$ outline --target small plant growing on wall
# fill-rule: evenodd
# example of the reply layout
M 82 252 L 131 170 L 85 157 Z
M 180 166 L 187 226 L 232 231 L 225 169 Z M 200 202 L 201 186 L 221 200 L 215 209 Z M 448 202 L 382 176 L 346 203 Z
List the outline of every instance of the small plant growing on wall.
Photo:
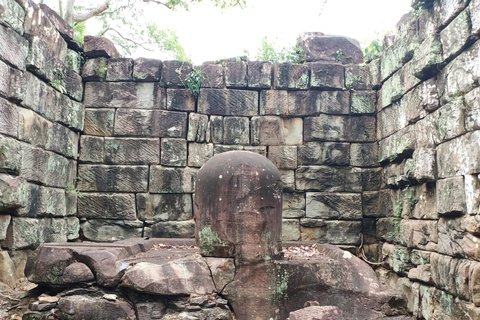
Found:
M 198 236 L 201 249 L 203 254 L 205 255 L 209 255 L 213 253 L 216 245 L 225 245 L 225 244 L 220 238 L 217 233 L 212 230 L 210 226 L 206 226 L 199 232 Z
M 78 176 L 73 179 L 73 183 L 68 183 L 65 188 L 65 192 L 68 193 L 75 193 L 79 198 L 83 197 L 83 195 L 79 190 L 77 186 L 78 186 L 78 182 L 81 180 Z

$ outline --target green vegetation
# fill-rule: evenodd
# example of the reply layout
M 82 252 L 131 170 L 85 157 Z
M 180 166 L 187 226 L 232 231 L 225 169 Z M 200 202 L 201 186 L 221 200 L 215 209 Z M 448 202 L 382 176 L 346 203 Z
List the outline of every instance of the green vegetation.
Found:
M 78 187 L 78 183 L 81 179 L 79 177 L 75 177 L 72 184 L 68 183 L 66 187 L 65 188 L 65 192 L 68 193 L 75 193 L 79 198 L 83 197 L 83 194 L 79 191 Z
M 288 283 L 290 275 L 285 269 L 283 269 L 281 265 L 277 265 L 276 268 L 274 283 L 271 288 L 271 299 L 274 304 L 278 304 L 285 299 L 289 297 L 287 292 L 288 288 Z
M 218 234 L 211 229 L 211 226 L 206 226 L 198 233 L 199 242 L 202 252 L 204 255 L 208 255 L 212 254 L 215 250 L 215 246 L 220 245 L 225 245 L 225 244 L 218 235 Z
M 202 70 L 194 68 L 188 76 L 186 80 L 186 84 L 187 86 L 190 90 L 193 95 L 197 98 L 200 92 L 200 89 L 204 79 L 206 76 L 204 72 Z
M 364 62 L 368 62 L 375 59 L 380 57 L 382 50 L 383 52 L 383 47 L 380 40 L 376 39 L 371 42 L 365 49 L 364 47 Z
M 268 37 L 263 37 L 261 47 L 257 53 L 255 58 L 260 61 L 268 61 L 274 64 L 283 63 L 293 63 L 298 64 L 302 58 L 304 54 L 303 50 L 297 47 L 286 47 L 280 48 L 276 46 L 274 42 L 269 42 Z
M 55 80 L 50 82 L 49 83 L 49 84 L 60 92 L 60 93 L 65 94 L 67 93 L 67 90 L 65 86 L 64 87 L 60 80 Z

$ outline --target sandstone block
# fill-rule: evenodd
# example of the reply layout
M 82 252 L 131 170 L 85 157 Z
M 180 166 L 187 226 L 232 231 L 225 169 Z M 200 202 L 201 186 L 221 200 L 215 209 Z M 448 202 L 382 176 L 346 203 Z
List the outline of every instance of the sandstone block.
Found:
M 51 129 L 54 124 L 40 116 L 36 113 L 28 109 L 18 108 L 18 137 L 19 139 L 35 146 L 45 147 L 48 137 L 48 133 Z
M 84 133 L 89 135 L 104 136 L 112 136 L 113 134 L 114 125 L 115 109 L 85 109 L 85 116 Z
M 20 170 L 21 158 L 21 144 L 16 140 L 0 135 L 0 172 L 4 173 L 8 173 L 18 175 Z
M 7 64 L 6 64 L 2 61 L 0 61 L 0 74 L 6 75 L 7 76 L 3 76 L 0 80 L 0 95 L 5 96 L 11 95 L 10 94 L 10 78 L 9 73 L 10 75 L 10 69 Z
M 195 105 L 196 99 L 194 95 L 190 91 L 190 89 L 176 89 L 168 88 L 166 91 L 167 99 L 166 106 L 167 110 L 182 111 L 191 111 L 191 112 L 195 111 Z
M 17 109 L 14 105 L 0 97 L 0 133 L 16 137 L 18 136 L 18 113 Z
M 133 75 L 133 80 L 139 82 L 156 82 L 160 80 L 161 73 L 162 67 L 162 61 L 155 59 L 142 58 L 138 58 L 134 60 Z
M 437 202 L 436 197 L 436 189 L 434 184 L 421 184 L 415 188 L 415 194 L 411 200 L 417 203 L 412 207 L 411 203 L 407 205 L 411 209 L 410 215 L 412 218 L 419 219 L 426 219 L 437 220 L 438 218 Z
M 230 151 L 240 150 L 244 150 L 244 147 L 239 145 L 214 145 L 214 155 Z
M 345 88 L 353 90 L 371 90 L 375 85 L 372 74 L 371 68 L 369 68 L 373 62 L 368 65 L 357 65 L 359 64 L 347 65 L 345 67 Z
M 82 197 L 78 198 L 78 218 L 99 219 L 124 220 L 136 220 L 135 201 L 135 194 L 116 194 L 94 193 L 82 193 Z
M 361 192 L 362 188 L 362 176 L 360 170 L 345 168 L 337 168 L 325 166 L 300 166 L 296 171 L 296 189 L 304 191 L 338 192 Z
M 150 173 L 149 191 L 152 193 L 193 193 L 196 176 L 198 169 L 192 168 L 173 168 L 158 166 L 151 166 Z
M 39 221 L 38 219 L 18 217 L 12 217 L 11 224 L 11 228 L 8 229 L 7 234 L 7 238 L 5 244 L 7 248 L 14 250 L 30 248 L 34 248 L 40 244 L 39 233 Z
M 465 95 L 464 100 L 466 109 L 465 110 L 465 128 L 467 131 L 480 130 L 480 88 L 476 88 L 471 91 Z
M 67 221 L 62 218 L 46 218 L 44 219 L 40 219 L 39 222 L 38 235 L 40 243 L 46 243 L 51 242 L 56 243 L 67 242 Z
M 345 64 L 361 64 L 363 61 L 363 53 L 357 40 L 345 37 L 341 37 L 332 35 L 328 35 L 318 32 L 307 32 L 300 35 L 298 40 L 300 48 L 304 50 L 305 60 L 307 62 L 319 61 L 330 62 L 337 62 Z
M 9 0 L 4 2 L 0 10 L 2 13 L 0 16 L 0 23 L 8 25 L 14 29 L 18 34 L 23 35 L 24 31 L 25 16 L 25 12 L 21 5 L 15 1 Z
M 309 88 L 310 80 L 310 70 L 308 65 L 285 63 L 282 63 L 274 65 L 274 85 L 276 89 L 292 89 L 305 90 Z
M 480 18 L 479 14 L 480 10 L 480 3 L 476 0 L 475 0 L 470 3 L 470 10 L 471 26 L 471 30 L 472 34 L 479 34 L 480 32 Z
M 434 123 L 434 137 L 437 143 L 441 143 L 447 140 L 450 140 L 466 132 L 464 125 L 465 121 L 465 116 L 463 102 L 460 100 L 456 100 L 451 103 L 447 104 L 443 106 L 432 114 Z
M 0 241 L 1 241 L 5 240 L 7 236 L 7 232 L 9 225 L 11 221 L 11 215 L 6 214 L 2 214 L 1 216 L 0 214 Z
M 287 107 L 286 114 L 284 108 L 280 109 L 281 113 L 280 115 L 305 116 L 315 116 L 319 114 L 321 109 L 321 102 L 320 92 L 316 91 L 308 90 L 310 91 L 288 91 L 288 96 Z M 282 107 L 282 105 L 279 106 Z
M 152 237 L 171 238 L 193 238 L 195 225 L 192 219 L 188 221 L 171 221 L 161 222 L 155 223 L 152 227 Z
M 362 218 L 362 199 L 361 194 L 345 193 L 322 193 L 306 192 L 306 217 L 309 218 L 334 219 L 344 219 L 353 220 Z
M 345 79 L 344 77 L 345 71 L 343 66 L 339 64 L 327 64 L 320 62 L 314 62 L 309 64 L 311 71 L 311 88 L 320 89 L 341 89 L 345 88 Z
M 28 42 L 22 37 L 14 31 L 2 25 L 0 28 L 0 43 L 9 44 L 8 46 L 4 45 L 2 47 L 0 50 L 0 57 L 3 61 L 7 62 L 12 65 L 23 71 L 27 68 L 25 62 L 28 52 Z
M 480 185 L 479 176 L 475 174 L 475 175 L 464 175 L 465 185 L 466 212 L 470 214 L 476 214 L 480 213 Z
M 323 226 L 314 228 L 306 227 L 301 227 L 301 239 L 304 241 L 316 241 L 321 243 L 338 244 L 344 244 L 342 245 L 350 244 L 354 245 L 360 242 L 359 235 L 361 232 L 361 221 L 343 221 L 332 220 L 328 221 L 325 221 Z
M 8 211 L 12 211 L 17 208 L 25 207 L 27 205 L 25 195 L 27 184 L 25 180 L 20 177 L 12 176 L 5 174 L 0 174 L 0 191 L 2 195 L 2 199 L 0 201 L 0 207 L 2 212 Z
M 105 157 L 104 146 L 104 138 L 102 137 L 91 136 L 85 135 L 80 136 L 80 153 L 79 160 L 82 162 L 99 163 L 103 163 Z
M 351 96 L 351 112 L 357 114 L 373 114 L 376 110 L 376 95 L 375 91 L 354 91 Z
M 56 152 L 69 158 L 77 158 L 78 149 L 78 134 L 70 130 L 66 127 L 57 123 L 53 123 L 53 126 L 49 127 L 47 133 L 48 137 L 45 145 L 45 149 Z
M 110 138 L 106 137 L 104 141 L 105 158 L 104 161 L 105 164 L 158 164 L 160 157 L 160 143 L 159 139 L 116 138 Z
M 284 116 L 289 115 L 288 102 L 288 92 L 285 90 L 262 90 L 260 93 L 260 115 L 273 115 Z
M 458 176 L 450 178 L 438 180 L 436 190 L 437 208 L 440 215 L 462 213 L 466 213 L 465 193 L 465 189 L 464 180 L 463 176 Z
M 411 67 L 414 75 L 419 79 L 425 80 L 438 73 L 438 65 L 443 62 L 442 47 L 439 35 L 434 34 L 434 35 L 429 36 L 421 43 L 419 47 L 416 51 L 411 63 Z
M 306 117 L 304 123 L 305 141 L 313 141 L 317 140 L 328 141 L 370 142 L 375 141 L 375 118 L 370 116 L 353 117 L 326 115 L 321 114 L 317 117 Z
M 212 157 L 213 157 L 213 144 L 203 144 L 190 142 L 188 146 L 188 166 L 195 167 L 201 167 L 206 161 Z
M 203 73 L 203 79 L 201 87 L 214 88 L 221 88 L 221 89 L 225 88 L 225 71 L 223 65 L 213 64 L 204 64 L 199 68 Z
M 268 150 L 268 157 L 275 165 L 279 169 L 297 169 L 297 146 L 270 146 Z
M 480 132 L 474 130 L 474 132 L 466 134 L 456 139 L 445 142 L 437 147 L 437 163 L 438 177 L 441 178 L 450 177 L 455 175 L 476 173 L 480 172 L 480 154 L 478 151 Z
M 223 143 L 231 145 L 246 145 L 250 144 L 250 122 L 249 118 L 245 117 L 223 117 Z
M 25 193 L 23 197 L 25 200 L 25 207 L 17 210 L 17 215 L 31 218 L 38 217 L 63 217 L 67 215 L 67 207 L 66 203 L 67 193 L 65 188 L 60 189 L 44 187 L 29 183 L 26 187 Z
M 121 57 L 114 45 L 112 41 L 104 37 L 96 36 L 85 36 L 84 41 L 84 53 L 85 57 L 90 58 L 104 57 L 107 58 L 114 58 Z
M 462 11 L 447 27 L 440 32 L 440 39 L 442 44 L 443 50 L 443 57 L 445 61 L 456 55 L 466 43 L 471 33 L 470 18 L 467 11 Z
M 81 229 L 84 237 L 90 241 L 107 242 L 122 240 L 132 238 L 142 237 L 143 222 L 135 221 L 111 220 L 107 220 L 103 219 L 99 220 L 95 219 L 91 219 L 81 224 Z
M 78 184 L 78 188 L 80 191 L 105 192 L 146 192 L 148 184 L 148 166 L 120 166 L 94 165 L 80 164 L 78 171 L 78 175 L 80 179 Z
M 161 88 L 158 84 L 150 82 L 146 83 L 124 82 L 113 83 L 109 82 L 103 82 L 99 83 L 95 82 L 87 82 L 85 86 L 85 94 L 84 105 L 88 108 L 127 108 L 150 109 L 165 109 L 166 98 L 165 89 Z
M 350 114 L 350 99 L 352 100 L 352 107 L 354 106 L 354 103 L 357 103 L 359 99 L 354 97 L 355 92 L 350 98 L 351 94 L 347 91 L 321 91 L 318 96 L 320 105 L 319 111 L 322 113 L 331 114 Z M 352 113 L 360 113 L 356 112 L 352 109 Z M 374 105 L 374 102 L 371 103 Z
M 112 58 L 108 60 L 106 80 L 109 81 L 132 81 L 133 73 L 133 59 L 127 58 Z
M 161 153 L 160 164 L 164 166 L 169 166 L 182 167 L 187 165 L 187 142 L 185 139 L 169 138 L 162 138 L 161 141 Z
M 82 59 L 83 59 L 79 52 L 73 51 L 75 50 L 67 49 L 67 54 L 65 58 L 65 67 L 72 70 L 73 71 L 79 75 L 82 71 L 82 63 L 83 65 Z
M 82 73 L 81 73 L 83 80 L 87 82 L 90 81 L 101 81 L 106 79 L 107 70 L 107 66 L 108 60 L 104 57 L 99 57 L 97 58 L 87 59 L 83 66 Z
M 226 63 L 225 68 L 225 80 L 227 88 L 247 88 L 247 63 L 243 61 L 234 61 L 236 62 L 231 61 Z
M 247 78 L 248 88 L 264 88 L 269 89 L 272 85 L 272 70 L 273 68 L 271 62 L 259 61 L 247 61 L 248 67 Z
M 300 238 L 300 225 L 298 220 L 296 219 L 282 219 L 282 240 L 285 241 L 298 241 Z
M 15 271 L 15 266 L 7 251 L 1 251 L 0 254 L 0 270 L 2 271 L 0 274 L 0 282 L 10 287 L 11 288 L 15 288 L 16 284 Z
M 188 141 L 203 142 L 210 140 L 210 134 L 208 124 L 209 120 L 208 115 L 204 115 L 196 113 L 190 113 L 189 116 L 188 126 L 187 139 Z
M 75 131 L 81 131 L 84 129 L 85 109 L 84 104 L 72 100 L 65 95 L 61 95 L 61 104 L 63 107 L 60 111 L 56 116 L 54 120 L 62 124 Z
M 382 173 L 383 175 L 382 169 L 378 168 L 363 168 L 361 169 L 362 181 L 362 190 L 365 191 L 374 191 L 379 190 L 382 186 Z
M 192 199 L 192 195 L 188 194 L 136 194 L 138 216 L 140 220 L 153 220 L 154 222 L 165 221 L 183 221 L 193 219 Z
M 403 129 L 384 139 L 379 142 L 379 163 L 388 163 L 392 162 L 397 159 L 401 158 L 412 153 L 416 146 L 416 128 L 410 128 Z
M 293 170 L 280 170 L 282 186 L 283 186 L 283 191 L 286 192 L 294 192 L 295 190 L 295 171 Z
M 328 320 L 326 319 L 333 320 L 344 320 L 342 312 L 338 307 L 332 306 L 310 306 L 296 311 L 290 312 L 289 319 L 292 320 Z
M 173 60 L 168 61 L 163 61 L 163 65 L 161 73 L 161 78 L 160 82 L 162 86 L 171 87 L 186 87 L 186 81 L 189 75 L 192 71 L 192 67 L 191 63 Z
M 120 136 L 145 136 L 158 137 L 181 138 L 186 138 L 187 122 L 187 114 L 181 112 L 157 110 L 144 110 L 118 109 L 115 116 L 114 134 Z
M 282 218 L 301 218 L 305 216 L 305 193 L 295 193 L 283 192 Z
M 283 119 L 279 117 L 269 116 L 265 116 L 263 117 L 253 117 L 251 121 L 251 133 L 252 139 L 251 143 L 254 145 L 297 145 L 302 144 L 303 138 L 303 120 L 300 118 Z
M 254 91 L 248 91 L 232 89 L 227 90 L 215 89 L 203 89 L 200 93 L 198 103 L 198 112 L 208 114 L 229 116 L 256 116 L 258 113 L 258 93 Z
M 211 115 L 209 120 L 210 136 L 211 142 L 217 144 L 222 144 L 223 142 L 224 127 L 223 124 L 223 118 L 224 117 Z
M 372 167 L 378 165 L 378 145 L 375 143 L 352 143 L 350 146 L 350 165 L 354 166 L 363 167 Z
M 345 143 L 323 142 L 307 142 L 298 147 L 298 163 L 301 165 L 333 165 L 344 166 L 349 165 L 350 154 L 350 145 Z

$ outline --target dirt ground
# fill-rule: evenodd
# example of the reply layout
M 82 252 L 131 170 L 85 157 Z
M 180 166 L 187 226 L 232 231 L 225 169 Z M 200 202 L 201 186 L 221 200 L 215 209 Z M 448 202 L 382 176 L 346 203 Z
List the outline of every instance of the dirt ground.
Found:
M 0 282 L 0 320 L 21 320 L 23 315 L 28 309 L 29 304 L 31 299 L 35 299 L 35 289 L 37 285 L 30 282 L 25 278 L 18 281 L 16 288 L 13 289 L 4 284 Z

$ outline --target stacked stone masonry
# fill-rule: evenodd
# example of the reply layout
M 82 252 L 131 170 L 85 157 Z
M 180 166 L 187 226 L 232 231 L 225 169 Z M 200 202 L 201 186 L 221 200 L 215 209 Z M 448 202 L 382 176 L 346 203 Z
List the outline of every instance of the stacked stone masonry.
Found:
M 480 318 L 480 147 L 480 40 L 480 0 L 414 0 L 414 9 L 399 22 L 394 35 L 386 36 L 381 57 L 363 65 L 358 49 L 350 39 L 307 34 L 302 37 L 307 63 L 273 65 L 268 62 L 226 60 L 197 66 L 177 61 L 121 58 L 107 38 L 87 37 L 84 46 L 73 40 L 73 30 L 45 5 L 40 7 L 29 0 L 0 0 L 0 246 L 0 280 L 12 286 L 22 274 L 27 253 L 41 243 L 82 240 L 111 241 L 135 237 L 193 237 L 194 181 L 200 166 L 215 154 L 232 150 L 248 150 L 265 155 L 280 169 L 283 182 L 283 240 L 313 241 L 360 248 L 368 259 L 383 263 L 376 271 L 383 280 L 402 289 L 408 297 L 410 310 L 419 319 L 435 319 L 443 315 L 449 319 Z M 185 85 L 192 68 L 201 69 L 206 76 L 197 98 Z M 343 56 L 338 57 L 337 48 L 343 49 Z M 312 39 L 323 41 L 319 48 Z

